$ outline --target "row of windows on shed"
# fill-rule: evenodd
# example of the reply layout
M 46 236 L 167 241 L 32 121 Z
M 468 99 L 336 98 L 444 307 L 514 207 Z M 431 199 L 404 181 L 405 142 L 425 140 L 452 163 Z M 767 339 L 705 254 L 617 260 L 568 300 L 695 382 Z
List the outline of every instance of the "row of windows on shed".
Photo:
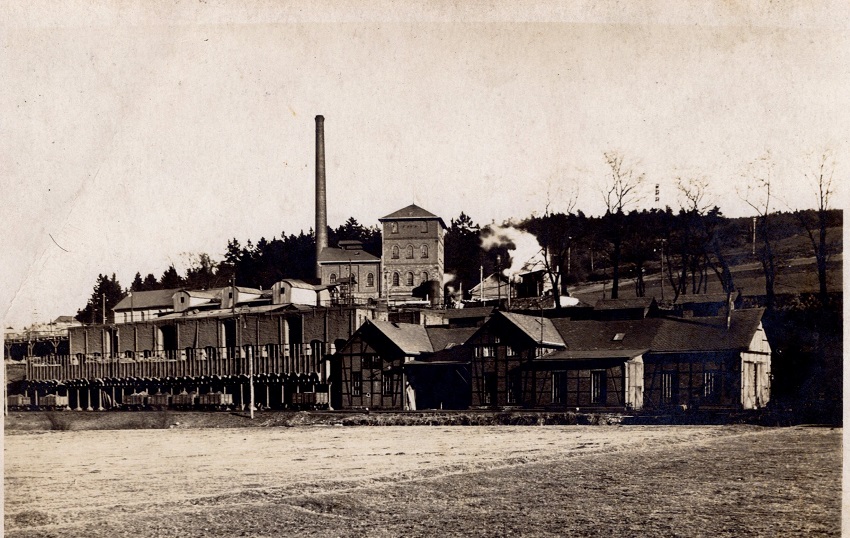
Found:
M 420 258 L 428 258 L 429 256 L 428 245 L 420 245 L 419 252 Z M 414 259 L 414 249 L 413 245 L 408 245 L 405 250 L 405 259 Z M 394 259 L 400 259 L 400 250 L 399 246 L 395 245 L 392 248 L 391 257 Z

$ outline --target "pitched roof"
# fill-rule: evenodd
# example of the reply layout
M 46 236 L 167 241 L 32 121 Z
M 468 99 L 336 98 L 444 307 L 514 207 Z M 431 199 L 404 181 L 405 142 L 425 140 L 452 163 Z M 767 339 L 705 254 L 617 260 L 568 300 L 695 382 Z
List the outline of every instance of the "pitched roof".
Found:
M 641 298 L 609 299 L 601 299 L 597 301 L 594 307 L 597 310 L 616 310 L 625 309 L 648 308 L 656 300 L 652 297 L 643 297 Z
M 557 350 L 543 356 L 535 359 L 535 361 L 568 361 L 587 360 L 610 359 L 616 358 L 620 359 L 625 358 L 630 359 L 642 355 L 648 351 L 647 349 L 598 350 L 577 350 L 565 349 L 563 350 Z
M 433 351 L 438 352 L 442 350 L 449 349 L 455 346 L 463 344 L 477 331 L 477 327 L 463 328 L 435 327 L 427 327 L 426 332 L 431 342 Z
M 500 312 L 498 313 L 524 332 L 529 338 L 538 343 L 560 346 L 564 346 L 564 341 L 549 318 L 545 318 L 516 314 L 509 312 Z
M 439 315 L 445 319 L 479 318 L 487 318 L 493 311 L 495 307 L 489 306 L 485 306 L 481 307 L 448 308 L 436 311 Z
M 439 217 L 428 211 L 412 203 L 411 205 L 396 211 L 377 220 L 381 222 L 389 220 L 426 220 L 437 219 L 445 229 L 446 227 L 444 221 Z
M 603 321 L 571 321 L 567 319 L 553 319 L 553 323 L 565 342 L 567 351 L 616 351 L 646 349 L 654 353 L 702 351 L 737 351 L 747 349 L 761 321 L 764 309 L 733 310 L 730 328 L 726 328 L 726 316 L 694 318 L 653 318 L 633 320 Z
M 324 247 L 318 257 L 318 263 L 362 263 L 367 262 L 374 263 L 380 261 L 377 257 L 363 250 L 355 249 L 344 249 L 329 247 Z
M 729 330 L 726 326 L 727 320 L 726 316 L 691 318 L 666 318 L 655 336 L 651 347 L 653 352 L 725 351 L 740 351 L 748 348 L 761 321 L 765 309 L 743 309 L 733 311 Z
M 433 348 L 425 328 L 421 325 L 401 323 L 396 323 L 378 320 L 371 320 L 367 321 L 385 336 L 406 355 L 416 355 L 433 352 Z
M 563 339 L 568 350 L 580 350 L 584 351 L 601 350 L 619 350 L 645 348 L 651 348 L 654 336 L 662 322 L 660 318 L 609 321 L 587 320 L 572 321 L 567 318 L 551 320 Z M 615 339 L 618 335 L 622 335 L 619 339 Z
M 724 293 L 718 294 L 716 294 L 680 295 L 675 304 L 681 305 L 686 304 L 722 303 L 725 303 L 728 299 L 728 295 Z M 737 295 L 733 294 L 732 298 L 734 301 Z
M 135 309 L 145 309 L 173 307 L 173 303 L 172 296 L 181 289 L 163 289 L 165 290 L 139 291 L 132 292 L 132 296 L 129 294 L 120 301 L 113 309 L 115 311 Z

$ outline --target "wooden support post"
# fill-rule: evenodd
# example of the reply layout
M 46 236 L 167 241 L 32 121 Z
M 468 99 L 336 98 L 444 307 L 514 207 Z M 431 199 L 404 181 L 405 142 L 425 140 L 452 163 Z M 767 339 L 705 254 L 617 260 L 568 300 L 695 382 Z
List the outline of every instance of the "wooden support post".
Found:
M 77 407 L 76 405 L 75 411 L 82 411 L 81 405 L 80 394 L 80 389 L 76 387 L 76 401 Z

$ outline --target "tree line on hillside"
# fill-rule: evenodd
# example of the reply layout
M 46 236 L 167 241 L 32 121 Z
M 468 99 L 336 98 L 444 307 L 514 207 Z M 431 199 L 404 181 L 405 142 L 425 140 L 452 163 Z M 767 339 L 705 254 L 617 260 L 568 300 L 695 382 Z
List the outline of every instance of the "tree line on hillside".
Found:
M 816 155 L 804 176 L 816 195 L 814 209 L 791 212 L 776 211 L 772 156 L 769 152 L 748 164 L 741 173 L 739 196 L 754 210 L 755 218 L 726 219 L 718 207 L 709 201 L 709 181 L 702 175 L 676 177 L 680 206 L 677 211 L 670 209 L 636 210 L 642 198 L 645 175 L 619 152 L 603 153 L 609 173 L 598 186 L 607 211 L 601 217 L 588 217 L 580 211 L 573 212 L 576 199 L 574 195 L 563 212 L 550 211 L 548 201 L 544 213 L 502 225 L 536 237 L 556 298 L 556 308 L 561 307 L 557 295 L 564 286 L 580 281 L 599 280 L 610 282 L 610 298 L 618 298 L 622 279 L 632 280 L 637 297 L 646 295 L 646 274 L 663 272 L 661 278 L 671 286 L 674 302 L 680 295 L 706 293 L 710 279 L 717 278 L 726 293 L 736 289 L 732 267 L 746 260 L 758 262 L 765 280 L 765 304 L 769 309 L 774 307 L 776 270 L 787 256 L 815 256 L 821 302 L 827 299 L 827 262 L 837 249 L 835 237 L 827 231 L 842 225 L 842 212 L 831 208 L 835 162 L 829 150 Z M 312 279 L 315 271 L 315 236 L 301 231 L 298 235 L 282 233 L 280 238 L 248 240 L 244 246 L 235 238 L 228 241 L 223 259 L 217 263 L 206 253 L 195 254 L 184 276 L 172 264 L 160 277 L 137 273 L 129 288 L 124 292 L 114 276 L 99 275 L 89 301 L 76 315 L 81 322 L 102 320 L 104 304 L 108 313 L 126 292 L 178 288 L 209 289 L 233 283 L 251 288 L 267 287 L 283 278 Z M 510 238 L 495 246 L 481 242 L 492 227 L 479 225 L 463 212 L 451 222 L 446 234 L 444 265 L 447 283 L 455 290 L 469 290 L 481 277 L 512 266 L 511 252 L 518 250 Z M 365 227 L 352 218 L 336 229 L 328 228 L 329 245 L 334 247 L 342 239 L 362 241 L 366 252 L 381 256 L 381 232 L 377 226 Z M 805 237 L 807 247 L 799 252 L 789 252 L 786 239 L 796 236 Z
M 823 251 L 826 260 L 836 247 L 824 238 L 823 246 L 817 239 L 807 248 L 778 249 L 781 241 L 796 236 L 808 238 L 822 236 L 818 229 L 809 230 L 803 223 L 821 223 L 824 229 L 842 227 L 842 211 L 832 209 L 819 216 L 815 210 L 771 214 L 756 220 L 756 243 L 753 249 L 753 220 L 749 218 L 725 218 L 718 209 L 683 208 L 676 212 L 669 208 L 610 213 L 590 218 L 580 211 L 573 213 L 551 213 L 527 218 L 512 225 L 534 236 L 539 245 L 556 291 L 583 281 L 605 281 L 611 284 L 610 297 L 617 298 L 621 280 L 628 278 L 637 296 L 644 296 L 646 291 L 645 276 L 660 273 L 663 258 L 664 278 L 675 299 L 682 295 L 706 293 L 710 279 L 717 279 L 726 292 L 736 291 L 732 267 L 750 261 L 758 261 L 766 272 L 791 257 L 812 256 Z M 92 294 L 76 317 L 85 324 L 102 322 L 104 304 L 108 313 L 128 292 L 179 288 L 208 289 L 226 286 L 231 282 L 245 287 L 266 288 L 283 278 L 312 279 L 315 272 L 315 239 L 313 231 L 248 242 L 243 245 L 235 238 L 228 241 L 223 259 L 217 262 L 205 252 L 194 256 L 184 275 L 171 265 L 159 276 L 138 274 L 125 290 L 113 275 L 98 274 Z M 445 236 L 445 269 L 449 286 L 467 291 L 479 282 L 482 268 L 485 276 L 510 266 L 515 245 L 508 242 L 489 250 L 482 247 L 481 237 L 488 227 L 479 225 L 463 212 L 451 220 Z M 328 228 L 330 246 L 341 240 L 360 240 L 368 253 L 381 257 L 381 233 L 377 226 L 366 227 L 351 218 L 336 229 Z M 765 289 L 769 302 L 772 290 Z

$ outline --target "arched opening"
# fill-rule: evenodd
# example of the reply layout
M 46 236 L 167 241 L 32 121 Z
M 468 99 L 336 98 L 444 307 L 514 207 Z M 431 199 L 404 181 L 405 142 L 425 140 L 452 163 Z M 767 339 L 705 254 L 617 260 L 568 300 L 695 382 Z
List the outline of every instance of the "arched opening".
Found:
M 413 259 L 414 257 L 413 251 L 413 247 L 412 245 L 408 245 L 406 248 L 406 258 L 409 259 Z
M 408 286 L 413 286 L 414 284 L 414 275 L 411 271 L 407 273 L 406 284 Z
M 421 258 L 428 258 L 428 246 L 426 245 L 422 245 L 420 249 L 420 254 Z
M 367 276 L 367 287 L 374 287 L 374 274 L 372 273 L 368 273 Z
M 400 255 L 399 256 L 399 252 L 400 254 L 399 247 L 396 245 L 392 247 L 392 258 L 395 259 L 399 259 Z
M 393 274 L 392 281 L 392 285 L 395 286 L 399 286 L 400 284 L 400 276 L 398 272 L 394 272 Z

